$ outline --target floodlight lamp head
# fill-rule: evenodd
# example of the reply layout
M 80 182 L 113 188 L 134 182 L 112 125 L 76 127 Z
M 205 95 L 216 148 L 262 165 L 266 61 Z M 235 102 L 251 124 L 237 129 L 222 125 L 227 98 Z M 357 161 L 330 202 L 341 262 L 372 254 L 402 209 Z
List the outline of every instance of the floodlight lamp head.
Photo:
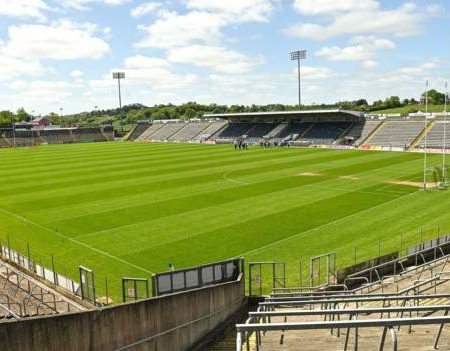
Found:
M 113 72 L 113 79 L 124 79 L 125 77 L 125 73 L 123 72 Z
M 290 53 L 291 56 L 291 60 L 297 60 L 306 59 L 306 50 L 302 50 L 298 51 L 295 51 Z

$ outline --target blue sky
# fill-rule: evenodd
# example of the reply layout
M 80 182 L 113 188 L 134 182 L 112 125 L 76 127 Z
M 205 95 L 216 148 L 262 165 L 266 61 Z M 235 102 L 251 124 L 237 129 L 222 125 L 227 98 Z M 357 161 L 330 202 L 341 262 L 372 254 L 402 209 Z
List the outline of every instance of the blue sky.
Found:
M 205 103 L 242 104 L 297 103 L 296 64 L 289 60 L 289 51 L 307 49 L 307 59 L 302 62 L 303 103 L 335 102 L 339 100 L 365 98 L 371 101 L 393 95 L 418 98 L 428 78 L 432 87 L 442 91 L 446 80 L 450 79 L 450 2 L 446 0 L 415 1 L 387 0 L 153 0 L 0 0 L 0 109 L 15 110 L 22 106 L 38 115 L 53 111 L 71 113 L 98 108 L 108 108 L 117 106 L 117 86 L 110 76 L 113 70 L 125 71 L 127 77 L 123 83 L 123 99 L 125 104 L 138 102 L 148 105 L 194 101 Z

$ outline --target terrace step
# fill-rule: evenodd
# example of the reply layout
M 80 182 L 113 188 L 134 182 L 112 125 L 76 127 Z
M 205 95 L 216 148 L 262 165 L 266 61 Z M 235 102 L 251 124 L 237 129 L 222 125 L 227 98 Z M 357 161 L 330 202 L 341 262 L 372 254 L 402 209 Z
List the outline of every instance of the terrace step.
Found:
M 427 125 L 422 131 L 414 140 L 411 144 L 410 149 L 416 148 L 424 138 L 431 130 L 434 127 L 435 123 L 434 121 L 430 121 Z
M 386 120 L 384 120 L 362 141 L 359 145 L 364 146 L 362 145 L 367 145 L 370 140 L 383 128 L 386 122 Z

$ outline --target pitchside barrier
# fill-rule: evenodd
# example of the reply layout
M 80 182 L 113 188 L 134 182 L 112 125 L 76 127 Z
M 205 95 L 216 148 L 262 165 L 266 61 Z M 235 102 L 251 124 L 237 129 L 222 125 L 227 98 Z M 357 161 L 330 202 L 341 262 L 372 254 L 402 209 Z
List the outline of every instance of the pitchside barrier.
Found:
M 209 285 L 222 283 L 226 282 L 235 281 L 243 270 L 244 264 L 243 257 L 214 263 L 186 269 L 170 271 L 169 272 L 159 273 L 152 276 L 152 288 L 153 296 L 157 296 L 204 287 Z
M 408 255 L 410 255 L 433 247 L 438 246 L 442 244 L 450 242 L 450 234 L 442 236 L 431 240 L 425 241 L 415 246 L 409 248 L 408 251 Z
M 34 262 L 31 258 L 27 257 L 12 249 L 6 246 L 1 245 L 1 254 L 4 258 L 13 263 L 34 274 L 59 287 L 64 289 L 77 296 L 82 297 L 81 289 L 81 285 L 77 282 L 62 275 L 58 273 L 54 270 L 49 269 L 44 266 Z
M 141 278 L 122 278 L 122 300 L 124 303 L 130 301 L 135 301 L 150 298 L 149 291 L 149 280 Z

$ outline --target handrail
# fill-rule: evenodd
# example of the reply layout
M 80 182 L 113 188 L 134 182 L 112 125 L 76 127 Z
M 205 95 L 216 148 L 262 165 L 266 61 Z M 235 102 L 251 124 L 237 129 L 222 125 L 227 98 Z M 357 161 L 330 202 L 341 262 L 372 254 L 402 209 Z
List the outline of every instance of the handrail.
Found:
M 428 325 L 446 323 L 450 323 L 450 316 L 441 316 L 439 317 L 401 318 L 373 319 L 365 320 L 359 319 L 355 320 L 337 321 L 304 322 L 298 323 L 269 323 L 247 324 L 237 324 L 236 328 L 238 332 L 247 331 L 255 331 L 259 330 L 264 331 L 299 330 L 311 330 L 337 328 L 363 328 L 374 327 L 393 326 L 416 325 Z
M 385 295 L 381 296 L 369 297 L 365 296 L 361 297 L 357 297 L 357 295 L 353 295 L 348 297 L 340 296 L 340 298 L 332 299 L 325 299 L 309 300 L 305 299 L 288 301 L 264 302 L 259 303 L 260 306 L 282 306 L 289 305 L 291 306 L 296 305 L 300 306 L 310 304 L 318 304 L 336 302 L 334 303 L 347 302 L 362 302 L 387 301 L 393 301 L 414 300 L 437 299 L 446 298 L 450 299 L 450 294 L 429 294 L 425 295 L 410 295 L 394 296 L 390 295 L 386 296 Z
M 2 304 L 0 304 L 0 308 L 1 308 L 6 311 L 9 315 L 13 316 L 16 319 L 20 319 L 21 317 L 21 315 L 19 315 L 7 307 Z M 10 304 L 18 305 L 21 311 L 21 307 L 20 304 L 16 303 L 12 303 Z
M 242 351 L 242 334 L 252 332 L 280 331 L 301 330 L 319 330 L 341 328 L 363 328 L 386 327 L 391 328 L 395 326 L 418 325 L 432 325 L 436 324 L 440 325 L 450 323 L 450 316 L 442 316 L 440 317 L 400 318 L 384 319 L 361 320 L 356 319 L 345 321 L 327 321 L 300 323 L 269 323 L 247 324 L 240 324 L 236 325 L 237 334 L 236 341 L 236 351 Z M 394 343 L 397 339 L 393 339 Z
M 367 314 L 385 313 L 394 312 L 431 312 L 442 311 L 450 308 L 450 305 L 428 305 L 430 306 L 425 306 L 387 307 L 360 308 L 344 309 L 319 309 L 315 310 L 277 311 L 263 311 L 249 312 L 249 316 L 253 318 L 262 317 L 307 316 L 326 315 Z

